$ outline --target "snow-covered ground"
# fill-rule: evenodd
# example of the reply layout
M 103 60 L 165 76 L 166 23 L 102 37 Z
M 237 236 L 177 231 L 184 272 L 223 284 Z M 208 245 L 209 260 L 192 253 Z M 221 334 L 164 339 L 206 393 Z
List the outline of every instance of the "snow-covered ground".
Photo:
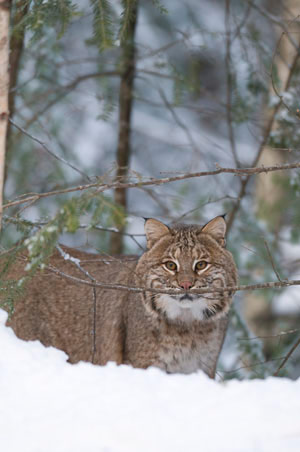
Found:
M 6 452 L 159 452 L 204 452 L 208 451 L 225 452 L 287 452 L 300 450 L 300 381 L 275 378 L 264 380 L 217 382 L 211 380 L 201 373 L 189 375 L 168 375 L 156 369 L 140 370 L 111 363 L 103 368 L 88 363 L 68 364 L 64 353 L 52 348 L 46 348 L 37 342 L 24 342 L 16 338 L 12 330 L 5 327 L 6 313 L 0 310 L 0 450 Z

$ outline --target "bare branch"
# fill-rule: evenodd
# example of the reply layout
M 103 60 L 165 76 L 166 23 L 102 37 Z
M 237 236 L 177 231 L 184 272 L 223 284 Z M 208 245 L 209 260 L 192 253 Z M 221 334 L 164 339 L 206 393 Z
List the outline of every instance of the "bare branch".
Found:
M 283 361 L 278 368 L 274 374 L 274 376 L 278 376 L 278 375 L 280 371 L 285 365 L 288 360 L 296 349 L 300 344 L 300 337 L 299 337 L 295 344 L 292 347 L 286 356 Z
M 281 337 L 286 335 L 293 334 L 300 331 L 300 329 L 298 328 L 296 329 L 289 330 L 287 331 L 283 331 L 273 335 L 261 336 L 250 337 L 240 338 L 236 339 L 239 341 L 248 341 L 260 339 L 276 339 L 281 338 Z
M 257 362 L 252 364 L 242 366 L 233 370 L 226 371 L 224 370 L 220 371 L 223 373 L 230 374 L 235 373 L 241 370 L 246 369 L 250 369 L 254 367 L 269 363 L 270 362 L 279 361 L 280 359 L 284 359 L 281 357 L 278 358 L 268 359 L 264 361 Z
M 272 130 L 275 122 L 275 118 L 279 110 L 282 105 L 281 99 L 274 107 L 271 115 L 265 128 L 264 134 L 259 146 L 258 150 L 253 162 L 252 167 L 256 167 L 267 144 Z M 246 194 L 247 187 L 250 180 L 250 176 L 248 175 L 241 183 L 240 191 L 238 195 L 238 199 L 229 217 L 227 224 L 227 231 L 229 232 L 230 230 L 236 215 L 240 207 L 242 201 Z M 284 91 L 287 91 L 290 85 L 292 77 L 296 69 L 299 56 L 299 47 L 298 50 L 293 59 L 291 67 L 284 87 Z
M 295 49 L 299 56 L 299 47 L 297 43 L 292 37 L 287 28 L 282 18 L 280 18 L 274 15 L 269 13 L 266 9 L 261 6 L 260 6 L 252 1 L 248 0 L 248 3 L 255 9 L 263 16 L 267 18 L 268 20 L 281 28 L 286 34 L 290 42 Z M 289 21 L 290 23 L 294 21 Z M 298 15 L 296 19 L 298 19 Z
M 9 117 L 9 122 L 20 131 L 28 137 L 42 146 L 42 147 L 46 152 L 57 160 L 73 169 L 74 170 L 87 180 L 90 181 L 90 177 L 70 163 L 63 158 L 59 156 L 49 149 L 44 142 L 43 142 L 37 138 L 30 134 L 24 129 L 18 125 L 10 118 Z
M 251 5 L 252 4 L 248 3 L 247 8 L 245 12 L 244 16 L 241 21 L 237 26 L 231 40 L 232 43 L 241 33 L 242 28 L 244 27 L 250 14 L 251 10 Z
M 204 287 L 197 289 L 193 289 L 189 291 L 185 291 L 181 289 L 176 290 L 170 290 L 158 289 L 143 287 L 130 286 L 122 284 L 113 284 L 94 281 L 93 282 L 81 279 L 65 273 L 51 265 L 45 266 L 48 270 L 74 282 L 92 287 L 99 287 L 106 289 L 118 290 L 137 293 L 142 293 L 146 292 L 163 294 L 174 295 L 179 295 L 180 293 L 201 294 L 208 294 L 243 291 L 267 289 L 273 289 L 300 285 L 300 280 L 289 280 L 278 282 L 268 282 L 251 285 L 230 286 L 221 288 Z
M 164 78 L 172 80 L 176 80 L 177 77 L 173 75 L 170 75 L 159 72 L 154 71 L 152 70 L 141 69 L 137 70 L 137 73 L 143 73 L 148 75 L 155 76 L 160 78 Z
M 279 39 L 273 54 L 271 65 L 271 71 L 270 69 L 272 87 L 276 95 L 281 103 L 288 111 L 291 115 L 295 116 L 298 120 L 300 119 L 296 111 L 292 111 L 290 107 L 288 106 L 284 100 L 284 97 L 278 92 L 274 79 L 273 72 L 275 60 L 275 57 L 277 53 L 280 43 L 283 37 L 287 35 L 286 32 L 282 32 L 282 33 Z M 299 50 L 297 47 L 297 55 L 299 58 Z
M 163 90 L 159 87 L 158 90 L 161 97 L 163 101 L 165 106 L 170 112 L 174 120 L 178 126 L 182 129 L 186 136 L 193 151 L 199 154 L 203 157 L 203 154 L 198 147 L 189 129 L 179 117 L 169 102 Z M 205 159 L 202 160 L 205 162 Z
M 90 361 L 94 364 L 95 363 L 96 347 L 96 327 L 97 323 L 96 321 L 97 297 L 96 288 L 94 287 L 92 288 L 93 292 L 93 327 L 92 334 L 93 338 L 92 345 L 92 361 Z M 95 278 L 86 270 L 82 268 L 80 264 L 80 260 L 71 256 L 67 253 L 58 245 L 56 245 L 56 248 L 59 252 L 65 261 L 66 260 L 67 260 L 71 262 L 87 277 L 93 282 L 96 282 Z
M 3 209 L 11 207 L 51 196 L 87 190 L 93 188 L 97 188 L 95 192 L 97 194 L 111 189 L 120 188 L 140 188 L 144 186 L 161 185 L 186 179 L 218 175 L 223 173 L 230 174 L 234 174 L 238 176 L 247 175 L 247 179 L 243 181 L 245 186 L 248 184 L 244 183 L 253 175 L 264 173 L 280 171 L 300 168 L 300 162 L 296 162 L 294 163 L 279 165 L 244 168 L 232 168 L 220 167 L 218 164 L 216 170 L 191 173 L 165 178 L 153 178 L 143 181 L 123 183 L 114 182 L 106 184 L 100 182 L 63 189 L 39 194 L 37 193 L 27 197 L 6 203 L 3 207 Z
M 238 159 L 235 140 L 234 132 L 233 128 L 232 107 L 232 90 L 233 86 L 232 82 L 231 59 L 231 42 L 230 17 L 230 0 L 226 0 L 225 15 L 226 41 L 225 70 L 226 68 L 226 98 L 227 102 L 226 109 L 226 116 L 230 142 L 232 155 L 235 163 L 238 168 L 240 165 Z
M 115 77 L 119 77 L 120 73 L 117 71 L 104 71 L 102 72 L 95 72 L 86 74 L 78 77 L 69 83 L 65 85 L 60 86 L 56 86 L 55 90 L 52 88 L 45 92 L 41 94 L 42 99 L 47 99 L 51 94 L 55 94 L 55 97 L 49 102 L 41 109 L 34 113 L 34 115 L 27 121 L 25 125 L 25 129 L 26 129 L 54 105 L 61 100 L 66 96 L 72 91 L 77 88 L 78 85 L 87 80 L 95 78 Z M 54 81 L 51 80 L 51 85 L 55 85 Z M 37 98 L 33 101 L 36 102 Z M 27 105 L 28 108 L 28 102 Z
M 274 260 L 270 250 L 268 244 L 266 240 L 264 240 L 264 242 L 269 258 L 273 269 L 278 279 L 278 281 L 282 281 L 280 276 L 275 266 Z

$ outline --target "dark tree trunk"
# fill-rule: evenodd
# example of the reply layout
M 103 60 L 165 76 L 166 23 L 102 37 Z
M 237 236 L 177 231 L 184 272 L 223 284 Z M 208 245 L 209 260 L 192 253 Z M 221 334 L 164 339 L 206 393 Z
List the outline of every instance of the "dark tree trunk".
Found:
M 120 85 L 119 106 L 119 131 L 117 153 L 116 159 L 118 167 L 116 173 L 116 181 L 121 182 L 125 181 L 127 177 L 131 150 L 130 146 L 131 124 L 131 116 L 133 100 L 133 88 L 135 72 L 135 42 L 134 42 L 137 19 L 137 6 L 138 2 L 136 2 L 133 8 L 130 22 L 128 26 L 127 34 L 126 38 L 122 44 L 122 66 L 121 70 L 122 72 Z M 123 237 L 122 233 L 124 229 L 124 225 L 122 221 L 116 217 L 116 225 L 121 233 L 111 235 L 110 250 L 110 254 L 121 254 L 123 251 Z M 127 193 L 125 188 L 116 188 L 114 196 L 115 203 L 123 210 L 124 215 L 126 214 L 127 204 Z
M 18 78 L 21 58 L 24 46 L 25 29 L 21 28 L 12 34 L 10 41 L 9 70 L 9 93 L 8 98 L 9 116 L 13 117 L 15 110 L 16 89 Z M 12 26 L 14 30 L 19 25 L 26 15 L 29 8 L 29 4 L 28 0 L 16 0 L 14 10 L 15 12 L 12 18 Z M 6 134 L 7 151 L 7 155 L 5 173 L 5 181 L 7 174 L 7 164 L 10 158 L 11 158 L 10 153 L 12 147 L 11 132 L 12 125 L 8 122 Z

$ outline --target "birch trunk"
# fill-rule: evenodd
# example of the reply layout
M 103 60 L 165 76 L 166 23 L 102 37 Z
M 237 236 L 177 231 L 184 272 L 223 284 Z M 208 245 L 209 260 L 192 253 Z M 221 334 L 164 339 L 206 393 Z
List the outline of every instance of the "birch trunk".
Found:
M 273 175 L 269 173 L 260 175 L 256 177 L 255 198 L 257 216 L 265 222 L 268 228 L 276 238 L 281 230 L 283 217 L 282 210 L 278 207 L 282 204 L 285 195 L 282 182 L 288 175 Z M 274 322 L 272 322 L 272 305 L 266 301 L 265 297 L 252 293 L 246 297 L 245 310 L 245 315 L 252 330 L 259 336 L 266 336 L 271 335 L 274 327 Z M 297 50 L 289 41 L 287 36 L 282 36 L 278 50 L 279 55 L 275 58 L 280 84 L 280 93 L 288 90 L 293 72 L 299 59 L 299 46 Z M 265 146 L 257 165 L 271 166 L 284 163 L 285 157 L 283 151 Z M 284 23 L 289 23 L 292 14 L 294 18 L 298 16 L 300 11 L 299 0 L 289 0 L 285 2 L 285 7 L 282 19 Z M 293 33 L 294 29 L 289 29 L 294 40 L 299 43 L 299 28 L 297 33 Z M 271 353 L 267 342 L 265 342 L 265 350 L 267 355 Z M 271 131 L 275 131 L 278 126 L 275 120 Z M 269 86 L 273 96 L 274 95 L 273 86 Z M 291 14 L 287 18 L 287 11 Z
M 0 231 L 1 229 L 3 207 L 3 190 L 4 182 L 5 164 L 6 142 L 6 137 L 9 113 L 8 109 L 9 75 L 9 30 L 10 12 L 11 2 L 7 0 L 0 0 Z

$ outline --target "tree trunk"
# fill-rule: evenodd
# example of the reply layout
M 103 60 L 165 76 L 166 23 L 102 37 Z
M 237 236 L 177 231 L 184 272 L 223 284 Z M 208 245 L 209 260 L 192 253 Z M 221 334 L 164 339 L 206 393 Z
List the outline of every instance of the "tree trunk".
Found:
M 9 25 L 10 17 L 11 1 L 5 0 L 0 0 L 0 231 L 1 227 L 3 208 L 3 197 L 4 175 L 5 164 L 6 142 L 7 127 L 9 114 L 8 103 L 9 79 Z
M 137 19 L 137 7 L 138 1 L 133 7 L 131 19 L 128 27 L 127 36 L 122 45 L 122 72 L 120 85 L 119 106 L 119 131 L 117 153 L 116 160 L 118 165 L 115 179 L 118 183 L 126 180 L 128 173 L 128 168 L 130 157 L 131 116 L 133 100 L 133 87 L 135 72 L 135 42 L 134 42 Z M 120 232 L 119 234 L 112 234 L 110 244 L 110 254 L 121 254 L 123 251 L 123 237 L 122 233 L 125 229 L 124 222 L 124 215 L 126 214 L 127 202 L 127 191 L 123 188 L 115 189 L 114 200 L 117 205 L 123 211 L 120 216 L 115 216 L 115 222 Z
M 17 85 L 18 78 L 21 58 L 23 50 L 24 45 L 25 29 L 23 28 L 13 35 L 10 40 L 9 70 L 9 96 L 8 101 L 10 117 L 13 117 L 15 110 L 15 101 L 16 93 L 15 89 Z M 29 8 L 29 4 L 28 0 L 17 0 L 15 7 L 15 13 L 12 18 L 12 27 L 17 27 L 25 17 L 27 13 Z M 7 145 L 9 149 L 11 135 L 11 125 L 12 124 L 8 123 L 7 130 Z

